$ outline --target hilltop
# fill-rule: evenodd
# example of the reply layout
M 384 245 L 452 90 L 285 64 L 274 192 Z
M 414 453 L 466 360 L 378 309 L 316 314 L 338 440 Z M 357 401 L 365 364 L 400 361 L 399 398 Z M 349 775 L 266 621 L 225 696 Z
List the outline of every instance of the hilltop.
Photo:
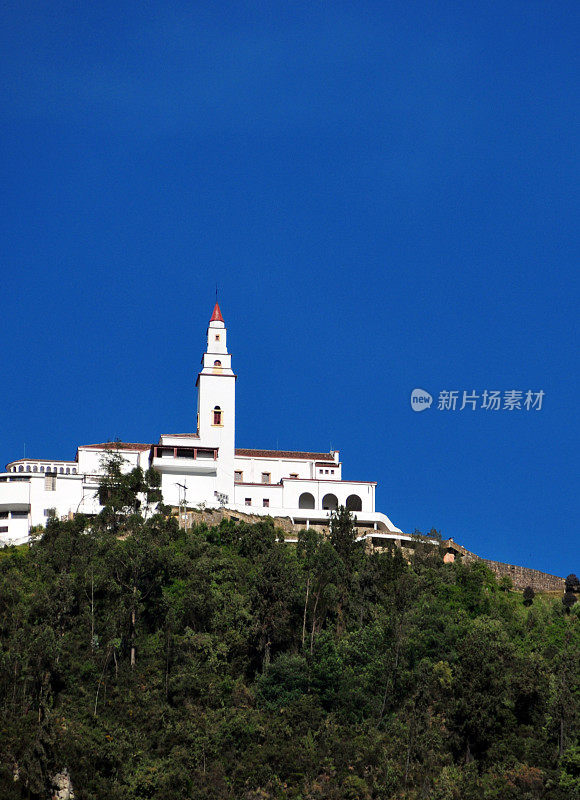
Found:
M 341 510 L 326 540 L 313 530 L 300 532 L 296 546 L 283 545 L 284 534 L 269 518 L 253 524 L 225 519 L 213 527 L 203 522 L 185 531 L 171 515 L 157 514 L 147 520 L 129 510 L 107 508 L 97 519 L 50 520 L 45 533 L 27 549 L 7 548 L 0 556 L 1 760 L 0 795 L 7 800 L 23 797 L 70 796 L 71 781 L 76 800 L 179 798 L 226 800 L 394 798 L 574 798 L 580 789 L 580 698 L 578 605 L 567 612 L 560 599 L 537 595 L 526 607 L 520 593 L 505 591 L 482 561 L 445 563 L 446 547 L 417 544 L 412 554 L 395 547 L 373 552 L 358 543 L 350 515 Z

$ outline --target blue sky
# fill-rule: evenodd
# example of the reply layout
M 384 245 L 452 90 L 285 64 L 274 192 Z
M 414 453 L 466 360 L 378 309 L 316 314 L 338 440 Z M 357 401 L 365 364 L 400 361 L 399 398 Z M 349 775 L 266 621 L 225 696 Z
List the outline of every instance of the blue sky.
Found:
M 70 458 L 78 445 L 118 437 L 131 441 L 156 441 L 160 433 L 194 429 L 194 385 L 217 282 L 237 374 L 237 446 L 313 450 L 340 449 L 346 478 L 378 481 L 377 506 L 404 530 L 437 528 L 481 555 L 565 575 L 580 568 L 576 521 L 578 421 L 578 62 L 579 6 L 573 2 L 211 3 L 51 3 L 5 4 L 0 12 L 1 172 L 4 202 L 0 217 L 3 335 L 0 353 L 3 393 L 0 457 L 4 462 L 23 456 Z M 436 396 L 442 390 L 544 390 L 542 411 L 411 411 L 409 397 L 416 386 Z

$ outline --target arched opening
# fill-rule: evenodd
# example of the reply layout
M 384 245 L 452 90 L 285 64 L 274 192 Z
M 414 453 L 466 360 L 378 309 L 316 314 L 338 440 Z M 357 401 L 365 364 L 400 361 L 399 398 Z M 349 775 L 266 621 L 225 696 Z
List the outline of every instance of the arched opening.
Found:
M 299 508 L 304 509 L 315 509 L 315 500 L 313 495 L 309 492 L 305 492 L 300 495 L 299 502 Z
M 330 493 L 324 496 L 322 500 L 322 508 L 326 510 L 338 510 L 338 499 L 334 494 Z
M 72 468 L 72 472 L 73 474 L 77 474 L 77 470 L 76 468 Z
M 45 469 L 44 465 L 41 465 L 40 468 L 40 472 L 44 472 L 45 470 Z
M 360 497 L 353 494 L 348 497 L 346 503 L 346 508 L 350 511 L 362 511 L 362 502 Z
M 219 406 L 215 406 L 212 413 L 213 413 L 213 424 L 214 426 L 218 426 L 222 425 L 222 412 L 220 407 Z
M 70 474 L 70 468 L 67 467 L 66 470 L 66 474 Z
M 217 367 L 221 367 L 222 365 L 220 360 L 215 360 L 214 362 L 214 366 Z
M 33 472 L 37 472 L 38 470 L 38 468 L 35 464 L 33 467 Z
M 24 471 L 24 468 L 21 464 L 18 468 L 19 473 Z
M 60 471 L 59 469 L 60 474 L 64 474 L 64 468 L 62 467 L 60 467 Z

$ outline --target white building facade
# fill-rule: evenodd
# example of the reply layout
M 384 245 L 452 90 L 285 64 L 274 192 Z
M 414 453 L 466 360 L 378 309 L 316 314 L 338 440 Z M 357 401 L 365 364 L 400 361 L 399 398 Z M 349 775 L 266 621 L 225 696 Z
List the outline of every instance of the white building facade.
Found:
M 401 533 L 384 514 L 375 511 L 375 482 L 344 481 L 338 450 L 329 453 L 235 448 L 235 378 L 227 345 L 227 331 L 219 306 L 216 302 L 207 331 L 207 343 L 196 385 L 198 394 L 197 427 L 194 433 L 162 434 L 157 444 L 141 443 L 108 443 L 79 446 L 74 461 L 58 461 L 47 459 L 20 459 L 9 463 L 0 475 L 0 544 L 27 542 L 31 526 L 45 525 L 48 516 L 68 517 L 76 513 L 95 514 L 100 510 L 97 492 L 102 460 L 108 449 L 120 448 L 128 471 L 139 465 L 144 470 L 152 466 L 160 472 L 163 503 L 175 507 L 185 503 L 188 507 L 227 508 L 252 514 L 288 517 L 297 525 L 324 524 L 334 509 L 343 504 L 355 514 L 359 528 L 368 528 L 373 536 L 400 539 Z

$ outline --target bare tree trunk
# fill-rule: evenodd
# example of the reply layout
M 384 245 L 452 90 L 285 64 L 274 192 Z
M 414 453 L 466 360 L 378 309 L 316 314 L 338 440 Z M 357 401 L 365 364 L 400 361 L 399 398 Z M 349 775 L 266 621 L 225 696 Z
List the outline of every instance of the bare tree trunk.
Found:
M 305 641 L 306 630 L 307 610 L 308 602 L 309 598 L 310 580 L 310 575 L 307 579 L 306 591 L 306 595 L 304 607 L 303 621 L 302 632 L 302 649 L 304 649 Z
M 313 616 L 311 629 L 310 646 L 310 652 L 312 655 L 313 649 L 313 645 L 315 629 L 316 621 L 316 612 L 320 595 L 320 590 L 316 596 L 313 611 Z
M 473 755 L 472 757 L 470 746 L 469 739 L 467 739 L 466 747 L 465 762 L 467 764 L 471 764 L 474 760 Z
M 405 770 L 404 785 L 407 785 L 411 751 L 413 738 L 413 719 L 411 719 L 409 730 L 407 748 Z
M 337 636 L 340 636 L 344 629 L 343 610 L 343 603 L 341 598 L 338 603 L 337 609 L 337 613 L 336 632 Z
M 109 648 L 106 658 L 104 666 L 101 674 L 97 688 L 94 706 L 93 714 L 96 718 L 97 714 L 97 708 L 100 689 L 103 681 L 106 669 L 111 653 L 111 648 Z
M 95 639 L 95 632 L 94 609 L 94 571 L 95 570 L 91 569 L 91 596 L 90 600 L 91 614 L 91 649 L 94 649 Z
M 171 636 L 168 630 L 166 633 L 166 653 L 165 686 L 165 697 L 167 701 L 169 694 L 168 690 L 169 682 L 170 660 Z
M 136 600 L 137 588 L 135 585 L 133 588 L 133 601 L 131 611 L 131 634 L 130 663 L 132 668 L 134 668 L 136 663 L 136 648 L 135 644 L 136 628 Z
M 14 710 L 16 707 L 17 683 L 18 661 L 16 660 L 14 661 L 13 680 L 13 697 L 12 704 Z
M 267 631 L 262 638 L 263 648 L 264 652 L 262 662 L 262 672 L 265 672 L 268 668 L 270 664 L 271 660 L 271 642 L 270 638 L 267 634 Z
M 382 719 L 384 714 L 389 687 L 394 687 L 400 652 L 400 642 L 402 627 L 402 621 L 401 619 L 395 651 L 395 661 L 393 667 L 392 675 L 391 679 L 386 681 L 383 697 L 381 709 L 379 716 L 379 723 Z

